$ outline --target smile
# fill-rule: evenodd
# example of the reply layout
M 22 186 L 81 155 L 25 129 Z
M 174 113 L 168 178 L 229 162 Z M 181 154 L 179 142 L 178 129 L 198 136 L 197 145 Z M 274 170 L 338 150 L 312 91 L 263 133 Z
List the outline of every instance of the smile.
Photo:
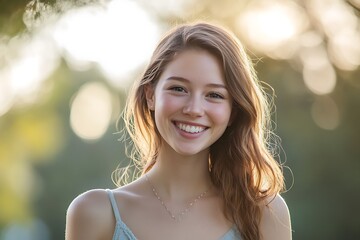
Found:
M 176 126 L 183 131 L 190 133 L 199 133 L 204 131 L 205 129 L 206 131 L 206 127 L 190 125 L 181 123 L 176 123 Z

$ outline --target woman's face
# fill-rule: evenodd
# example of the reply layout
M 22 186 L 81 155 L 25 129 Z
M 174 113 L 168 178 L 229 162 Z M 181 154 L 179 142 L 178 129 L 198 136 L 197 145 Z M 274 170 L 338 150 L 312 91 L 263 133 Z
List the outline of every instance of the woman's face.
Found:
M 175 151 L 179 154 L 189 156 L 208 150 L 211 145 L 220 138 L 229 124 L 230 117 L 232 109 L 232 100 L 225 84 L 221 66 L 215 57 L 204 50 L 190 49 L 180 53 L 168 64 L 157 82 L 155 89 L 148 89 L 147 94 L 148 104 L 155 114 L 155 120 L 157 128 L 164 142 L 163 146 Z

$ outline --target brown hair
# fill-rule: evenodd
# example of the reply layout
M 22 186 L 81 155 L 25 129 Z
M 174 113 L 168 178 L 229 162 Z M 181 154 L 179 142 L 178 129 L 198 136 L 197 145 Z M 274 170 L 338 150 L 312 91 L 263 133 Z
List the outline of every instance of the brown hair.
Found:
M 261 209 L 266 198 L 273 197 L 283 189 L 284 184 L 281 167 L 273 157 L 269 146 L 269 142 L 271 134 L 269 105 L 265 94 L 257 79 L 251 62 L 237 38 L 228 31 L 221 27 L 206 23 L 198 23 L 178 26 L 167 34 L 160 42 L 155 50 L 148 66 L 142 77 L 135 84 L 126 104 L 124 119 L 127 130 L 134 144 L 131 158 L 141 166 L 143 173 L 148 172 L 155 163 L 161 145 L 159 133 L 156 128 L 153 113 L 148 107 L 145 94 L 145 89 L 148 84 L 156 85 L 157 81 L 169 62 L 171 62 L 175 54 L 190 48 L 199 48 L 207 51 L 215 56 L 222 64 L 226 85 L 233 99 L 232 116 L 232 123 L 220 138 L 210 148 L 211 171 L 209 173 L 213 183 L 221 193 L 224 202 L 225 216 L 237 225 L 238 229 L 245 240 L 260 240 L 259 224 L 261 216 Z

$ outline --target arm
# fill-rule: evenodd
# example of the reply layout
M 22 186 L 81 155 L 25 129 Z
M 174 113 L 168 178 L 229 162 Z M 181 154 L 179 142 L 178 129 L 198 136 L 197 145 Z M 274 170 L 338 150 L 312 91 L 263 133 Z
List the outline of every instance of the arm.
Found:
M 290 216 L 288 208 L 283 198 L 278 194 L 274 199 L 270 199 L 270 202 L 264 207 L 260 224 L 260 231 L 262 236 L 262 240 L 292 240 L 291 225 Z
M 101 190 L 92 190 L 81 195 L 74 199 L 70 205 L 67 212 L 66 223 L 65 240 L 78 240 L 82 239 L 93 240 L 107 239 L 104 237 L 108 228 L 105 224 L 108 224 L 110 227 L 113 226 L 111 215 L 108 214 L 108 200 L 106 194 Z

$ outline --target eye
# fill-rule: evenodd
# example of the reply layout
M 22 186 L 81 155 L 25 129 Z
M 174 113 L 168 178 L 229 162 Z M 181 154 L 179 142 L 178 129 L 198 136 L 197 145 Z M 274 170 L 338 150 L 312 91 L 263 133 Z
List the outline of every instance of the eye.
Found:
M 168 89 L 176 92 L 186 92 L 186 91 L 183 87 L 177 86 L 172 86 L 174 87 L 171 87 Z
M 224 99 L 224 96 L 220 94 L 215 92 L 212 92 L 208 94 L 208 97 L 215 99 Z

